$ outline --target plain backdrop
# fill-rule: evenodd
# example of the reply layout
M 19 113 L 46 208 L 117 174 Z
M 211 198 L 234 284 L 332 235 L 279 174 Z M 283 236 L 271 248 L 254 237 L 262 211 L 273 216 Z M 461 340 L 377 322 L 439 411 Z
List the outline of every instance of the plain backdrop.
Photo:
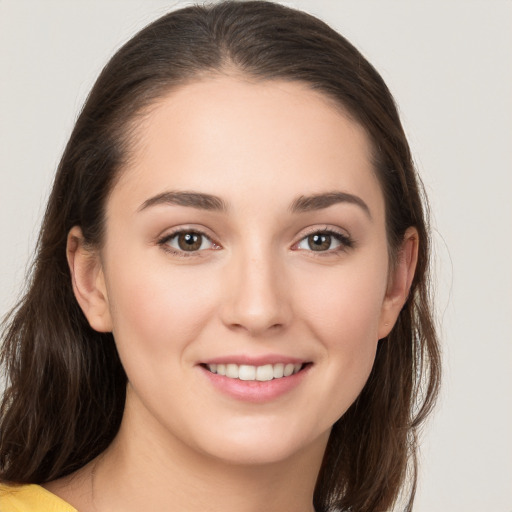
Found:
M 512 2 L 496 0 L 425 1 L 415 0 L 299 0 L 286 3 L 318 15 L 352 41 L 379 70 L 396 97 L 418 168 L 431 201 L 435 249 L 435 277 L 444 359 L 444 380 L 440 403 L 424 431 L 419 490 L 415 508 L 417 512 L 512 512 L 512 70 Z M 144 25 L 174 7 L 190 3 L 149 0 L 0 0 L 0 314 L 4 314 L 14 303 L 24 282 L 24 273 L 31 256 L 52 177 L 80 107 L 98 72 L 117 48 Z

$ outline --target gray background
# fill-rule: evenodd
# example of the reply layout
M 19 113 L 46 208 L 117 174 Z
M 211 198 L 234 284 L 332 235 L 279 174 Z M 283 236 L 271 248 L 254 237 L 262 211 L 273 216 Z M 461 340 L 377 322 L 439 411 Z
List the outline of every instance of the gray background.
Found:
M 288 3 L 322 17 L 354 43 L 380 71 L 396 97 L 417 164 L 429 194 L 433 211 L 438 317 L 442 327 L 445 374 L 443 391 L 437 411 L 424 430 L 419 491 L 415 509 L 419 512 L 512 512 L 512 200 L 512 2 L 501 0 L 420 1 L 390 0 L 300 0 Z M 97 74 L 110 55 L 137 30 L 172 7 L 189 3 L 151 0 L 96 1 L 92 0 L 0 0 L 0 315 L 13 304 L 24 282 L 24 273 L 34 247 L 41 215 L 56 165 L 80 107 Z

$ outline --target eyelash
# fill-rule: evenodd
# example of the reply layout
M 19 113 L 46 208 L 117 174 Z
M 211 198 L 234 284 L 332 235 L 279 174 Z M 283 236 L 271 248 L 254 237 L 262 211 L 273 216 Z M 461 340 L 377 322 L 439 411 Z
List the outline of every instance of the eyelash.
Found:
M 212 238 L 202 231 L 197 229 L 181 229 L 164 236 L 156 242 L 165 251 L 175 256 L 182 257 L 201 257 L 204 250 L 217 250 L 221 248 L 220 244 L 217 244 Z M 334 254 L 338 254 L 354 247 L 354 240 L 346 234 L 327 228 L 321 230 L 317 229 L 313 229 L 292 246 L 295 250 L 299 250 L 311 253 L 312 257 L 323 257 Z M 210 249 L 200 249 L 193 251 L 178 250 L 169 246 L 169 242 L 182 234 L 187 234 L 198 235 L 207 239 L 214 247 Z M 333 249 L 328 249 L 324 251 L 315 251 L 312 249 L 298 249 L 299 244 L 305 241 L 310 237 L 315 235 L 328 236 L 339 242 L 339 246 Z
M 312 249 L 298 249 L 311 253 L 310 256 L 315 257 L 323 257 L 335 255 L 345 252 L 349 249 L 353 248 L 355 244 L 354 240 L 348 235 L 332 229 L 332 228 L 324 227 L 326 228 L 320 230 L 316 228 L 307 233 L 293 246 L 296 247 L 300 244 L 308 239 L 309 237 L 317 235 L 329 236 L 340 244 L 339 246 L 333 249 L 328 249 L 324 251 L 315 251 Z
M 192 251 L 188 251 L 180 250 L 173 248 L 169 246 L 169 242 L 180 235 L 185 234 L 189 234 L 198 235 L 210 241 L 211 244 L 216 247 L 209 250 L 216 250 L 220 248 L 220 245 L 213 241 L 212 238 L 202 231 L 198 229 L 181 229 L 166 235 L 158 240 L 157 244 L 162 247 L 163 250 L 175 256 L 182 257 L 200 257 L 203 255 L 201 253 L 207 249 Z

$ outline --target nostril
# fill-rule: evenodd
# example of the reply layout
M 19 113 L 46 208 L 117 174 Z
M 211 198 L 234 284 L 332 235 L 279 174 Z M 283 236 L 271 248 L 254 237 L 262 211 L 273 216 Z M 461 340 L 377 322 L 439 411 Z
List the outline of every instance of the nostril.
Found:
M 243 331 L 251 335 L 257 335 L 266 332 L 271 331 L 273 332 L 283 328 L 285 323 L 274 323 L 268 324 L 262 319 L 257 320 L 253 318 L 252 319 L 248 319 L 243 323 L 237 322 L 228 324 L 229 328 L 234 331 Z
M 255 264 L 243 265 L 239 266 L 235 265 L 232 277 L 226 281 L 226 295 L 221 306 L 220 313 L 223 324 L 234 330 L 242 329 L 254 335 L 270 331 L 277 331 L 289 324 L 292 316 L 292 310 L 289 297 L 284 286 L 271 270 L 258 272 L 253 269 L 262 266 Z

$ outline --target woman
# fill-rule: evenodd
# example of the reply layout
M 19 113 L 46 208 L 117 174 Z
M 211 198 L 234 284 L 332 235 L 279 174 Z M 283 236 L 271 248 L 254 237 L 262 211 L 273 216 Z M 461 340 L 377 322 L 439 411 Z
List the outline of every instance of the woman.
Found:
M 9 379 L 1 410 L 0 438 L 0 510 L 188 510 L 344 510 L 373 511 L 391 508 L 406 484 L 406 471 L 410 469 L 408 509 L 412 509 L 415 481 L 416 430 L 433 405 L 439 382 L 439 352 L 428 297 L 428 234 L 419 186 L 406 140 L 391 96 L 379 75 L 347 41 L 323 23 L 304 13 L 267 2 L 227 2 L 208 7 L 191 7 L 168 14 L 141 31 L 115 55 L 99 77 L 76 124 L 60 164 L 43 223 L 30 289 L 6 324 L 3 357 Z

